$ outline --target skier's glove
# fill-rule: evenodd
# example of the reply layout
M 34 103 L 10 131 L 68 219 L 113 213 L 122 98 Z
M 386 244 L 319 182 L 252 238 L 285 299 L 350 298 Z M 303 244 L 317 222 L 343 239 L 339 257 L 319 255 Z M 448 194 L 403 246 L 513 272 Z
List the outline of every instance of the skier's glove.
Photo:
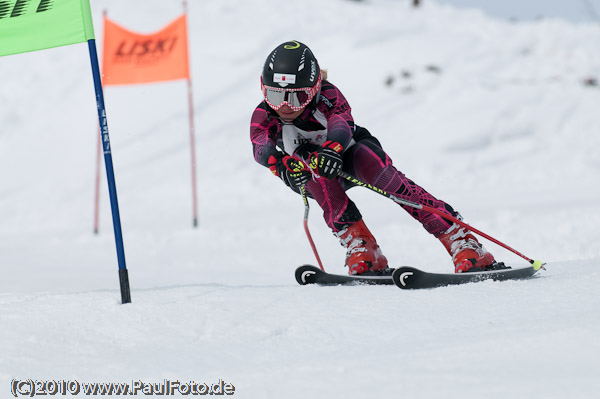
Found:
M 291 156 L 284 155 L 275 156 L 271 155 L 268 160 L 268 165 L 273 174 L 280 177 L 284 182 L 287 185 L 292 188 L 299 188 L 307 184 L 311 178 L 312 175 L 306 164 L 298 158 Z
M 309 166 L 320 176 L 327 179 L 331 179 L 337 177 L 341 170 L 343 164 L 341 152 L 342 152 L 343 148 L 339 143 L 331 141 L 326 141 L 318 150 L 312 153 L 309 158 Z

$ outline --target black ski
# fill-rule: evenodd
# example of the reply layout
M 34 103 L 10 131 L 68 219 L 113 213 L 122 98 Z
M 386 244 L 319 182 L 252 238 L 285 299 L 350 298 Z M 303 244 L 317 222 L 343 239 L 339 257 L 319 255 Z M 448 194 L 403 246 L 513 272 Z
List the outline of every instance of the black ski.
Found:
M 534 275 L 538 271 L 531 266 L 520 268 L 512 268 L 497 270 L 477 272 L 459 273 L 432 273 L 423 271 L 413 267 L 400 267 L 393 272 L 392 279 L 395 284 L 402 289 L 417 289 L 432 288 L 476 282 L 487 280 L 493 280 L 497 281 L 508 280 L 525 279 Z
M 392 276 L 391 274 L 383 275 L 371 275 L 367 276 L 361 275 L 356 276 L 346 275 L 331 274 L 323 271 L 319 268 L 311 265 L 304 265 L 297 268 L 295 274 L 295 278 L 300 285 L 314 284 L 323 285 L 393 285 Z

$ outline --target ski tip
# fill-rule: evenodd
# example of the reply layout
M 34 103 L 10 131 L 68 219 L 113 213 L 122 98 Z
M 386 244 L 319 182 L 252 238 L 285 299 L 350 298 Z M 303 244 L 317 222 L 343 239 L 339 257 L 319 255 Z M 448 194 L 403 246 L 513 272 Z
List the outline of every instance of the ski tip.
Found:
M 295 274 L 296 281 L 301 285 L 311 284 L 315 283 L 315 275 L 321 272 L 321 269 L 311 265 L 304 265 L 297 268 Z
M 406 266 L 403 266 L 395 269 L 392 275 L 392 279 L 395 285 L 402 289 L 408 289 L 412 288 L 410 282 L 412 282 L 412 277 L 417 273 L 421 271 L 415 268 Z

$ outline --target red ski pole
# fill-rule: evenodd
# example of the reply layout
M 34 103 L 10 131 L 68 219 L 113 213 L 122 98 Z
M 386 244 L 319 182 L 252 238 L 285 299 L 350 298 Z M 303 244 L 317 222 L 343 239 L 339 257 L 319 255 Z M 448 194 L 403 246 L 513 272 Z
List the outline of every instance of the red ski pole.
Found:
M 418 203 L 403 199 L 393 193 L 389 193 L 379 188 L 364 182 L 345 172 L 341 171 L 339 175 L 350 182 L 356 185 L 368 188 L 373 191 L 390 199 L 399 204 L 408 206 L 413 208 L 420 209 L 436 214 L 476 233 L 502 247 L 510 251 L 531 263 L 535 270 L 539 269 L 545 264 L 538 260 L 533 260 L 505 244 L 473 227 L 452 216 L 437 209 Z
M 317 261 L 321 270 L 325 271 L 313 240 L 308 227 L 308 223 L 309 209 L 310 209 L 306 193 L 305 187 L 300 187 L 300 191 L 305 205 L 304 222 L 303 220 L 304 229 Z

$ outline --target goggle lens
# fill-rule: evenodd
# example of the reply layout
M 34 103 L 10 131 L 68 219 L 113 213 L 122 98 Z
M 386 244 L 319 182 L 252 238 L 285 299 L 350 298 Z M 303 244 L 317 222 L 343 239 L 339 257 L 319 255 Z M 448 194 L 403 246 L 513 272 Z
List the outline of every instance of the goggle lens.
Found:
M 263 86 L 263 93 L 265 100 L 272 109 L 277 110 L 286 104 L 294 111 L 298 111 L 307 106 L 317 93 L 320 88 L 321 79 L 319 79 L 313 88 L 288 89 Z

